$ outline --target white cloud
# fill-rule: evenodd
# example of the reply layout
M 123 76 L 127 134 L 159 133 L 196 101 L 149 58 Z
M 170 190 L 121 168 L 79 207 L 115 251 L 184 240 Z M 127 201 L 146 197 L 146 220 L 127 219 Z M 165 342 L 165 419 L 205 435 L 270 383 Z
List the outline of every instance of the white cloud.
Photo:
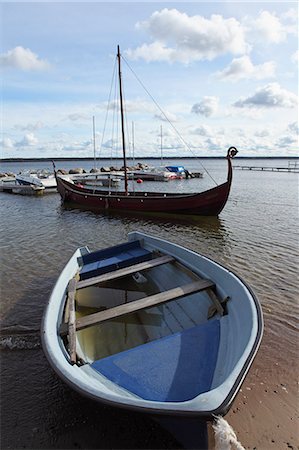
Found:
M 267 11 L 262 11 L 256 19 L 252 22 L 252 26 L 254 30 L 255 36 L 257 38 L 260 40 L 265 41 L 269 43 L 279 43 L 285 41 L 287 36 L 287 31 L 277 16 Z
M 6 137 L 1 141 L 1 145 L 2 145 L 4 149 L 12 149 L 14 148 L 14 144 L 12 140 L 13 139 L 11 139 L 7 137 Z
M 241 57 L 233 59 L 230 65 L 222 71 L 217 73 L 217 76 L 222 79 L 232 81 L 234 82 L 243 79 L 262 79 L 271 77 L 275 76 L 276 64 L 272 61 L 266 62 L 262 64 L 258 65 L 254 65 L 251 60 L 249 56 L 245 55 Z
M 31 146 L 35 146 L 38 142 L 38 140 L 34 135 L 33 133 L 28 133 L 27 135 L 26 133 L 22 140 L 16 143 L 16 146 L 21 147 Z
M 298 135 L 299 129 L 299 127 L 298 122 L 294 122 L 289 124 L 287 130 L 293 134 L 294 134 Z
M 243 54 L 249 52 L 249 46 L 245 41 L 244 30 L 240 23 L 234 18 L 225 19 L 220 15 L 213 14 L 209 20 L 199 15 L 190 16 L 175 9 L 165 9 L 154 12 L 148 20 L 137 23 L 137 28 L 148 32 L 153 39 L 152 44 L 144 44 L 134 50 L 129 48 L 126 52 L 127 56 L 132 59 L 143 59 L 147 61 L 163 61 L 188 63 L 195 60 L 211 60 L 218 56 L 228 53 L 236 54 Z
M 46 60 L 42 60 L 34 53 L 30 49 L 26 49 L 20 46 L 18 46 L 4 54 L 0 55 L 0 66 L 6 67 L 10 67 L 20 69 L 26 71 L 42 70 L 46 70 L 51 66 Z
M 298 34 L 298 10 L 294 9 L 296 8 L 292 8 L 282 15 L 282 19 L 285 23 L 286 28 L 287 32 L 296 35 Z
M 292 54 L 291 58 L 292 62 L 297 63 L 298 63 L 299 57 L 299 51 L 297 50 L 296 52 Z
M 233 106 L 244 108 L 242 107 L 269 108 L 275 108 L 279 107 L 284 108 L 294 108 L 298 105 L 298 100 L 297 96 L 293 93 L 284 89 L 277 83 L 271 83 L 257 90 L 253 95 L 246 98 L 242 98 L 235 102 Z
M 202 115 L 206 117 L 208 117 L 215 114 L 216 113 L 218 109 L 218 105 L 219 101 L 218 97 L 210 96 L 205 96 L 200 102 L 193 105 L 191 111 L 193 113 Z
M 209 137 L 207 136 L 212 136 L 212 130 L 209 126 L 205 125 L 200 125 L 200 126 L 193 130 L 191 133 L 197 135 L 204 136 Z
M 284 135 L 286 136 L 281 136 L 277 141 L 277 146 L 280 148 L 285 148 L 294 147 L 294 146 L 298 147 L 298 137 L 291 135 Z

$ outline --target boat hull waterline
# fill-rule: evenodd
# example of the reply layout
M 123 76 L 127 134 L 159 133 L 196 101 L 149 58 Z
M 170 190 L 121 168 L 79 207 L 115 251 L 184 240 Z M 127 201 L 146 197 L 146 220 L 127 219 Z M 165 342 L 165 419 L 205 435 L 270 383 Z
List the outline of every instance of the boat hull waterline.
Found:
M 115 406 L 153 414 L 184 416 L 198 416 L 208 419 L 217 414 L 225 414 L 230 407 L 252 363 L 260 344 L 263 330 L 263 322 L 260 304 L 251 290 L 240 278 L 219 264 L 190 250 L 164 240 L 136 232 L 129 233 L 129 243 L 91 254 L 86 247 L 77 250 L 66 265 L 53 289 L 42 323 L 42 341 L 44 350 L 50 363 L 59 376 L 74 389 L 93 400 Z M 111 286 L 104 284 L 114 279 L 119 283 L 127 277 L 136 285 L 137 275 L 145 285 L 152 278 L 155 282 L 155 294 L 136 299 L 138 288 L 131 289 L 132 298 L 115 306 Z M 65 322 L 66 310 L 69 306 L 70 281 L 76 276 L 76 314 L 74 339 L 75 359 L 72 361 L 71 342 L 71 324 Z M 98 290 L 103 281 L 108 300 L 104 307 L 98 304 L 99 294 L 92 298 L 78 295 L 96 282 Z M 83 316 L 78 311 L 87 307 L 94 312 Z M 215 292 L 219 300 L 211 306 L 211 299 L 215 300 Z M 170 317 L 175 317 L 176 321 L 169 326 Z

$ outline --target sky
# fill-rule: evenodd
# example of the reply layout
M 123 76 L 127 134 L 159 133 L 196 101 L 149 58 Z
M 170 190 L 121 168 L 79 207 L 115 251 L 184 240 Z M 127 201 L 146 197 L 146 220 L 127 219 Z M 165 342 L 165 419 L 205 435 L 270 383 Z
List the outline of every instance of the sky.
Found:
M 122 72 L 126 117 L 126 144 L 128 156 L 142 157 L 147 156 L 224 156 L 228 147 L 236 146 L 240 156 L 298 156 L 298 2 L 277 2 L 212 2 L 123 2 L 41 2 L 1 2 L 1 37 L 0 60 L 2 99 L 2 131 L 0 139 L 0 158 L 99 157 L 122 157 L 117 103 L 116 51 L 119 44 L 122 56 Z

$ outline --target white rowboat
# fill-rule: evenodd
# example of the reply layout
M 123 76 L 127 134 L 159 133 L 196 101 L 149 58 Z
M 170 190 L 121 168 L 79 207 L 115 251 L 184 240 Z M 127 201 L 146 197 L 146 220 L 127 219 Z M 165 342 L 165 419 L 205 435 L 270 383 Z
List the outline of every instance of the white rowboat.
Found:
M 51 365 L 60 377 L 73 388 L 82 394 L 97 401 L 134 410 L 169 416 L 198 416 L 209 419 L 215 414 L 224 415 L 228 410 L 246 375 L 260 345 L 263 329 L 262 311 L 258 300 L 250 288 L 234 273 L 206 257 L 168 241 L 136 232 L 128 234 L 128 243 L 91 253 L 87 247 L 77 249 L 63 270 L 55 285 L 43 318 L 42 331 L 43 348 Z

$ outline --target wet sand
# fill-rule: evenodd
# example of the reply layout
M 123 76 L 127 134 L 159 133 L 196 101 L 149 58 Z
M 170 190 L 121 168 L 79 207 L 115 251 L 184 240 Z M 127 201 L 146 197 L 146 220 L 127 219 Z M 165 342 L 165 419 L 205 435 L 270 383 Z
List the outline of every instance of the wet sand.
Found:
M 299 449 L 299 410 L 298 381 L 297 376 L 299 372 L 298 362 L 296 360 L 290 361 L 288 366 L 282 366 L 280 362 L 280 354 L 277 355 L 277 361 L 266 367 L 264 361 L 268 348 L 268 337 L 266 333 L 258 354 L 242 387 L 235 400 L 231 409 L 225 418 L 233 428 L 239 441 L 245 449 L 268 450 Z M 210 441 L 210 447 L 213 448 L 213 441 Z

